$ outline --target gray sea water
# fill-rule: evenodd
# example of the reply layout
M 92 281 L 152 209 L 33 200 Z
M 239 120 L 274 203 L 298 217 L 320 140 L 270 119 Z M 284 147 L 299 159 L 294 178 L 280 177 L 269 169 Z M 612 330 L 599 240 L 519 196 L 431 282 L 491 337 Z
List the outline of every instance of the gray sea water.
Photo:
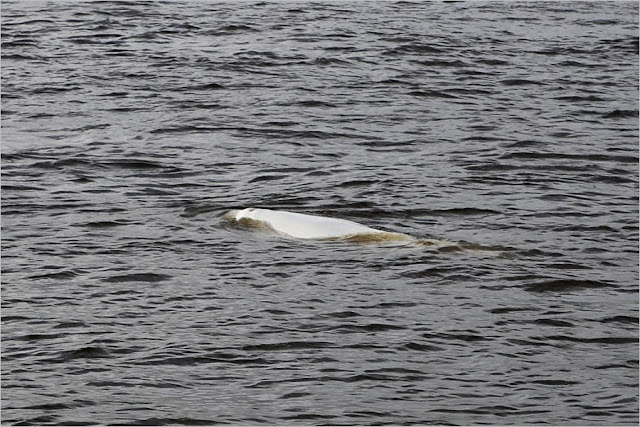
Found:
M 473 424 L 638 425 L 638 2 L 492 2 L 334 1 L 300 2 L 2 1 L 2 423 L 8 425 L 294 425 Z M 378 229 L 451 242 L 445 246 L 420 246 L 399 242 L 307 241 L 235 226 L 220 217 L 229 209 L 257 207 L 348 219 Z

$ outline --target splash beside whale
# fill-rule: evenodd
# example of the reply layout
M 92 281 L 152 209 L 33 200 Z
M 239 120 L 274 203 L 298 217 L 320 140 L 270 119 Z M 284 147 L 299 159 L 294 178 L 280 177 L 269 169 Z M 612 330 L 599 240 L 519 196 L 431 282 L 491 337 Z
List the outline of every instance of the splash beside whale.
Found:
M 414 237 L 404 234 L 384 231 L 369 227 L 349 220 L 304 214 L 291 212 L 257 208 L 248 208 L 240 210 L 231 210 L 224 215 L 225 219 L 250 227 L 270 229 L 281 235 L 300 239 L 323 240 L 335 240 L 340 239 L 357 242 L 396 241 L 418 241 Z

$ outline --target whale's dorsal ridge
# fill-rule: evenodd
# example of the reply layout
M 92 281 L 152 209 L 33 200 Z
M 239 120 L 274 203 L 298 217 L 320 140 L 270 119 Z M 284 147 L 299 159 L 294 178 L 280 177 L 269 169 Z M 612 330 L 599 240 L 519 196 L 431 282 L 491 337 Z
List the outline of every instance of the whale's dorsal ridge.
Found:
M 379 237 L 386 235 L 408 236 L 397 233 L 391 233 L 366 226 L 350 220 L 274 210 L 258 208 L 246 208 L 238 210 L 229 211 L 224 217 L 230 220 L 238 222 L 250 220 L 262 224 L 281 234 L 292 237 L 304 239 L 314 239 L 318 240 L 342 238 L 370 235 Z

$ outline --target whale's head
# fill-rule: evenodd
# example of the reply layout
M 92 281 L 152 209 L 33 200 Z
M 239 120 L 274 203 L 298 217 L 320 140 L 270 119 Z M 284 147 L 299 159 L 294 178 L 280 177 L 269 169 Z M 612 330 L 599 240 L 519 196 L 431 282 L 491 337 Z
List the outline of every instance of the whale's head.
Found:
M 223 215 L 223 218 L 243 228 L 260 229 L 265 230 L 276 231 L 267 219 L 260 217 L 264 216 L 265 212 L 272 212 L 266 209 L 252 208 L 246 208 L 239 210 L 231 210 Z
M 223 218 L 230 221 L 235 220 L 237 215 L 237 214 L 241 211 L 237 209 L 233 209 L 223 214 L 222 217 Z
M 233 221 L 238 221 L 244 219 L 256 219 L 256 214 L 259 209 L 253 208 L 247 208 L 239 210 L 237 209 L 231 210 L 223 215 L 225 219 Z

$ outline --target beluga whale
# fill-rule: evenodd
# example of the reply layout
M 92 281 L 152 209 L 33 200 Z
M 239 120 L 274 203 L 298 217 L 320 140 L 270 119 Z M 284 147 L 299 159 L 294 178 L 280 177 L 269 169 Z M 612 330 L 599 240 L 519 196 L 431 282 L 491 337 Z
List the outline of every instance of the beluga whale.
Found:
M 413 237 L 406 234 L 385 231 L 369 227 L 350 220 L 283 211 L 258 208 L 248 208 L 239 210 L 232 210 L 224 214 L 224 218 L 230 221 L 247 227 L 267 229 L 275 232 L 280 235 L 301 239 L 320 240 L 345 240 L 355 242 L 409 241 L 418 241 Z
M 468 251 L 484 254 L 497 255 L 501 253 L 500 249 L 464 242 L 457 242 L 428 238 L 417 238 L 406 234 L 386 231 L 370 227 L 350 220 L 291 212 L 259 208 L 232 209 L 221 216 L 229 222 L 238 226 L 268 231 L 284 237 L 307 240 L 326 241 L 344 241 L 354 243 L 375 243 L 396 242 L 423 247 L 428 246 L 432 247 L 439 252 L 449 252 Z

